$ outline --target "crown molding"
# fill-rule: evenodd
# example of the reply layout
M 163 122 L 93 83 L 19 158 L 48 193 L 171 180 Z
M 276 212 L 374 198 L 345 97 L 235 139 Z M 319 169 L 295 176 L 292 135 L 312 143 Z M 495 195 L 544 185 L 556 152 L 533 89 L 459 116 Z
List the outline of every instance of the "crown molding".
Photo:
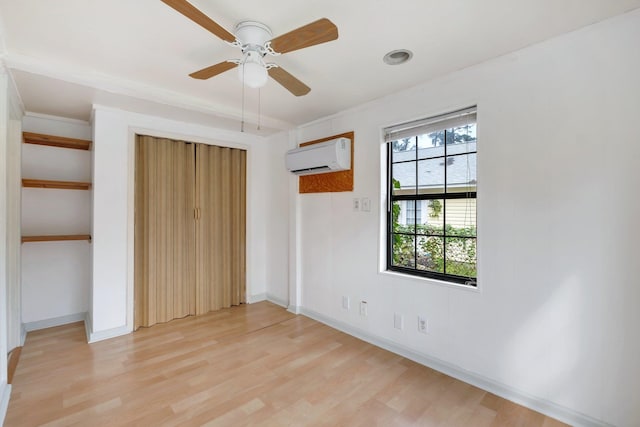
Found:
M 62 117 L 53 115 L 37 113 L 34 112 L 26 111 L 24 115 L 25 117 L 29 117 L 54 121 L 76 125 L 89 126 L 90 124 L 88 121 L 77 119 Z
M 219 117 L 240 122 L 242 118 L 242 111 L 202 99 L 197 97 L 189 96 L 173 91 L 130 80 L 120 78 L 94 71 L 77 69 L 57 63 L 45 62 L 35 58 L 18 54 L 6 53 L 3 58 L 6 67 L 12 70 L 17 70 L 87 87 L 106 92 L 173 107 Z M 288 122 L 268 117 L 260 117 L 256 114 L 244 112 L 244 124 L 256 125 L 260 123 L 264 127 L 279 130 L 291 129 L 295 126 Z

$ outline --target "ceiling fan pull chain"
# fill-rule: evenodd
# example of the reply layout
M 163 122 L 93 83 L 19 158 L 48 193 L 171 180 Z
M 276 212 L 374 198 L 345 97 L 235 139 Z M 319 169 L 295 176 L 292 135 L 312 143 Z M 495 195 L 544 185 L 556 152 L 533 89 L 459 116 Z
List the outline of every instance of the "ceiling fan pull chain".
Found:
M 257 130 L 259 131 L 261 128 L 261 90 L 259 87 L 258 92 L 258 113 Z
M 245 100 L 245 93 L 244 72 L 244 64 L 241 64 L 242 70 L 242 87 L 241 94 L 242 98 L 241 103 L 241 108 L 242 112 L 241 115 L 241 132 L 244 132 L 244 127 L 245 119 L 244 121 Z

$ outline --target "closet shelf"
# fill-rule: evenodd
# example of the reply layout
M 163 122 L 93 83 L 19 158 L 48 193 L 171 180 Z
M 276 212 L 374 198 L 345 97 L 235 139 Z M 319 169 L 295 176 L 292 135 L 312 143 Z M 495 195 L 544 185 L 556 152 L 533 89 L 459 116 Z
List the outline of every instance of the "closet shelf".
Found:
M 23 132 L 23 137 L 24 143 L 49 146 L 63 148 L 89 150 L 91 141 L 64 137 L 54 136 L 41 134 L 28 132 Z
M 91 189 L 91 182 L 60 181 L 51 180 L 31 179 L 22 179 L 22 183 L 23 187 L 38 188 L 61 189 L 87 190 Z
M 91 243 L 91 234 L 79 234 L 77 235 L 42 235 L 26 236 L 22 236 L 22 243 L 31 242 L 36 242 L 59 241 L 75 241 L 86 240 Z

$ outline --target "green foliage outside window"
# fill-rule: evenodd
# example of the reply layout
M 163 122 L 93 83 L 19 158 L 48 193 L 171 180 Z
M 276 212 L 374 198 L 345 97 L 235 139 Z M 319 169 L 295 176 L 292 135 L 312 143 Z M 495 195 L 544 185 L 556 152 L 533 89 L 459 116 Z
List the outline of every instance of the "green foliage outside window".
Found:
M 429 207 L 431 208 L 431 212 L 429 213 L 429 217 L 436 219 L 439 218 L 440 214 L 442 210 L 442 203 L 438 200 L 430 200 L 429 203 Z
M 446 246 L 446 273 L 459 276 L 476 278 L 476 227 L 454 227 L 450 225 L 440 226 L 425 224 L 418 224 L 415 231 L 419 243 L 415 242 L 413 225 L 407 226 L 398 223 L 401 208 L 399 203 L 393 203 L 393 246 L 392 261 L 394 265 L 444 273 L 445 261 L 444 247 Z M 446 236 L 446 245 L 443 245 L 442 236 Z

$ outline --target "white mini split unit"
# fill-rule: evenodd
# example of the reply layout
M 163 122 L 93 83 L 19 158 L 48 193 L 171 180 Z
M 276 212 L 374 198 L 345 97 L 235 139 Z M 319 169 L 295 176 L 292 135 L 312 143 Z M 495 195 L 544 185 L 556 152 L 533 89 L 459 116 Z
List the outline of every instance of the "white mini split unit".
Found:
M 351 141 L 347 138 L 337 138 L 325 142 L 308 145 L 290 150 L 286 153 L 286 164 L 287 170 L 296 175 L 307 175 L 349 170 L 351 165 Z

